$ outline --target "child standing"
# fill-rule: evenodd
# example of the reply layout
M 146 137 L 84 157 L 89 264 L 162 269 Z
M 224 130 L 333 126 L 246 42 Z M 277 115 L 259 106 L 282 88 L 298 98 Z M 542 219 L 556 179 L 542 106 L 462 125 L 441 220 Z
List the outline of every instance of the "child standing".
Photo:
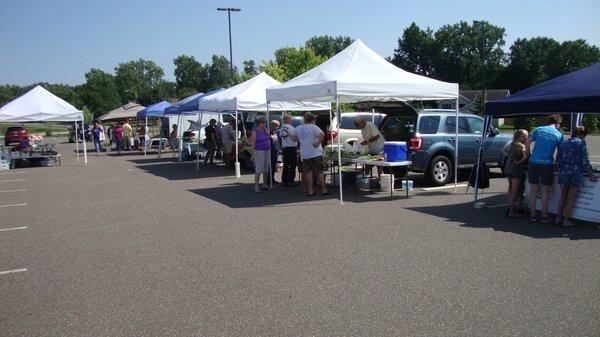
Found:
M 524 177 L 524 165 L 526 164 L 528 157 L 528 153 L 524 143 L 529 136 L 527 131 L 523 129 L 520 129 L 515 131 L 512 142 L 508 144 L 501 150 L 506 156 L 505 172 L 508 178 L 508 191 L 509 209 L 508 216 L 512 218 L 519 218 L 524 216 L 516 212 L 515 207 L 516 202 L 519 198 L 520 184 Z

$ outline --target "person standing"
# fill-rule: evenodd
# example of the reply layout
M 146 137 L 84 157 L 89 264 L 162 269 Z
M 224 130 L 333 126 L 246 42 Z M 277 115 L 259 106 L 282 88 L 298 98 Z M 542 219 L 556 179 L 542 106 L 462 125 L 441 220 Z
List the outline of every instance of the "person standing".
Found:
M 216 119 L 211 119 L 208 126 L 205 127 L 205 142 L 207 150 L 207 154 L 205 157 L 204 162 L 205 164 L 210 161 L 211 166 L 213 163 L 217 144 L 216 125 Z
M 293 119 L 291 115 L 285 115 L 283 119 L 283 124 L 279 132 L 282 144 L 282 157 L 283 161 L 282 178 L 282 186 L 294 186 L 295 180 L 295 174 L 297 163 L 297 149 L 298 143 L 290 135 L 294 133 L 294 128 L 291 124 Z
M 377 127 L 371 122 L 366 121 L 360 117 L 355 118 L 355 124 L 357 128 L 361 130 L 363 140 L 360 144 L 367 147 L 370 155 L 379 155 L 383 151 L 385 140 L 383 136 Z
M 255 172 L 255 192 L 260 194 L 261 189 L 259 184 L 261 173 L 263 177 L 263 189 L 272 190 L 272 186 L 269 182 L 270 158 L 270 152 L 271 140 L 265 125 L 265 120 L 259 117 L 256 121 L 256 128 L 252 131 L 251 140 Z
M 124 131 L 120 123 L 121 122 L 117 123 L 117 124 L 114 129 L 114 137 L 116 144 L 117 154 L 120 155 L 124 147 Z
M 91 131 L 92 133 L 94 146 L 98 156 L 99 156 L 101 151 L 102 151 L 102 136 L 104 131 L 102 127 L 100 126 L 98 122 L 94 122 L 94 124 Z
M 131 125 L 129 124 L 129 120 L 126 120 L 124 124 L 122 125 L 123 133 L 123 139 L 125 147 L 125 150 L 130 151 L 131 149 L 131 145 L 133 134 L 133 129 Z
M 278 158 L 281 153 L 281 140 L 279 134 L 280 122 L 276 120 L 272 120 L 270 124 L 270 130 L 271 149 L 270 153 L 271 171 L 271 180 L 273 184 L 279 184 L 275 179 L 275 174 L 277 171 L 277 166 Z
M 317 175 L 322 195 L 330 194 L 325 185 L 325 179 L 323 171 L 323 157 L 322 159 L 323 150 L 322 145 L 324 137 L 323 131 L 315 125 L 316 117 L 310 113 L 305 114 L 305 124 L 299 126 L 294 129 L 292 137 L 300 143 L 300 154 L 302 161 L 302 174 L 304 178 L 305 187 L 309 196 L 315 195 L 313 184 L 313 174 L 316 173 Z
M 578 193 L 578 189 L 583 186 L 583 177 L 586 173 L 591 182 L 596 182 L 597 178 L 593 173 L 589 160 L 585 140 L 587 132 L 584 126 L 578 126 L 573 131 L 571 138 L 561 144 L 558 154 L 556 162 L 558 170 L 558 182 L 561 187 L 561 194 L 556 214 L 556 224 L 560 224 L 563 226 L 573 226 L 570 217 L 573 205 Z
M 551 187 L 553 183 L 554 155 L 558 146 L 562 143 L 564 139 L 562 134 L 559 130 L 562 119 L 560 115 L 549 115 L 547 125 L 535 129 L 525 143 L 528 153 L 531 153 L 528 170 L 528 180 L 530 184 L 530 197 L 529 195 L 530 215 L 529 220 L 533 222 L 538 221 L 536 207 L 537 197 L 539 186 L 541 184 L 541 216 L 538 220 L 543 223 L 549 223 L 551 220 L 548 215 L 548 204 Z M 531 152 L 531 143 L 536 144 Z
M 515 218 L 521 218 L 525 216 L 516 212 L 516 204 L 519 197 L 520 186 L 521 182 L 524 177 L 524 165 L 526 164 L 528 157 L 528 153 L 524 143 L 528 137 L 528 132 L 522 128 L 514 132 L 513 141 L 501 149 L 501 151 L 506 157 L 506 161 L 504 171 L 508 178 L 508 192 L 509 206 L 508 217 Z
M 233 157 L 234 149 L 233 147 L 236 142 L 237 138 L 235 132 L 235 119 L 230 121 L 222 127 L 221 134 L 221 138 L 223 146 L 223 160 L 227 166 L 233 163 Z

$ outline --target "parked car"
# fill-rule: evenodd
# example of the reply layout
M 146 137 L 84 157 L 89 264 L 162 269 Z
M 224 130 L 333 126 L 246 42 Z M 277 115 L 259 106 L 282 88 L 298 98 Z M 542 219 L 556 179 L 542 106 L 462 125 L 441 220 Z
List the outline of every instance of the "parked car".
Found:
M 355 120 L 359 117 L 363 118 L 366 121 L 374 121 L 375 126 L 379 126 L 385 115 L 381 113 L 359 112 L 343 112 L 341 114 L 340 127 L 338 131 L 337 124 L 338 126 L 337 115 L 333 119 L 333 126 L 329 128 L 325 139 L 328 141 L 328 145 L 336 146 L 339 138 L 341 144 L 353 144 L 362 142 L 363 138 L 360 130 L 355 126 Z
M 27 131 L 22 127 L 18 126 L 14 126 L 8 128 L 5 133 L 5 146 L 9 146 L 12 143 L 18 143 L 22 141 L 23 140 L 27 140 L 29 135 Z
M 439 186 L 450 182 L 453 178 L 455 160 L 454 159 L 456 139 L 456 112 L 452 110 L 424 110 L 416 111 L 412 109 L 406 108 L 387 115 L 383 120 L 380 126 L 381 131 L 387 141 L 406 141 L 408 148 L 408 156 L 412 163 L 408 170 L 415 172 L 424 172 L 429 183 Z M 477 159 L 479 145 L 482 139 L 483 131 L 483 119 L 477 115 L 460 113 L 458 121 L 459 127 L 459 148 L 458 169 L 472 168 Z M 504 161 L 504 157 L 500 150 L 503 146 L 512 140 L 512 135 L 501 134 L 497 128 L 493 128 L 489 133 L 484 143 L 484 161 L 490 167 L 500 167 Z

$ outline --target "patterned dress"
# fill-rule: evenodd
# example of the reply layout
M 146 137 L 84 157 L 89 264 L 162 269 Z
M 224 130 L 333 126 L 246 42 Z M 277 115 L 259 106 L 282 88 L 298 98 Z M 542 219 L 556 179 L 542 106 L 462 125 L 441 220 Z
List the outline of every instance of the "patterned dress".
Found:
M 579 187 L 583 186 L 583 177 L 590 167 L 585 140 L 578 138 L 571 138 L 561 144 L 558 153 L 556 162 L 558 170 L 558 184 L 565 185 L 571 187 Z

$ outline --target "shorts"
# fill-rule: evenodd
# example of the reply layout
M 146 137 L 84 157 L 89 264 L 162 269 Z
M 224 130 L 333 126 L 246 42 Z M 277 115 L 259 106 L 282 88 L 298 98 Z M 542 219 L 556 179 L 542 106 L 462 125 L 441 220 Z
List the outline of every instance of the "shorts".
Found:
M 554 172 L 554 166 L 551 164 L 543 164 L 529 163 L 528 174 L 528 180 L 530 184 L 534 185 L 541 184 L 546 186 L 550 186 L 553 184 Z
M 270 170 L 271 165 L 270 164 L 270 150 L 255 150 L 253 155 L 254 163 L 255 173 L 259 174 L 260 173 L 268 173 Z
M 560 185 L 564 185 L 570 187 L 582 187 L 584 184 L 583 178 L 583 174 L 580 172 L 575 172 L 559 172 L 557 180 Z
M 302 160 L 302 172 L 314 172 L 319 173 L 323 172 L 323 161 L 322 156 L 319 156 L 311 158 Z

